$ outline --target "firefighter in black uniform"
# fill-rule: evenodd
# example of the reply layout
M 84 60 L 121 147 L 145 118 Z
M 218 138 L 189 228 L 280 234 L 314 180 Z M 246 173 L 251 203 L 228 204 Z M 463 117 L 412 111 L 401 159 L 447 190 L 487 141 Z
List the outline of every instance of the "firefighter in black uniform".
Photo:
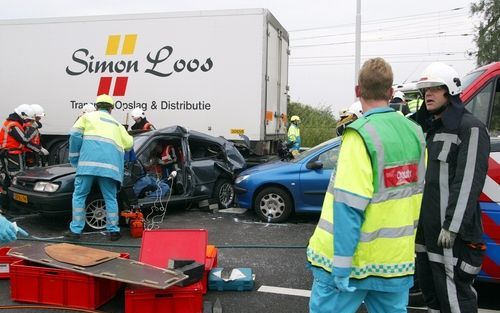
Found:
M 416 86 L 423 91 L 425 101 L 416 116 L 417 122 L 422 126 L 426 136 L 428 159 L 420 218 L 416 235 L 417 274 L 424 298 L 430 312 L 439 312 L 444 313 L 453 312 L 470 313 L 477 312 L 477 295 L 471 284 L 480 271 L 485 249 L 478 198 L 482 190 L 487 172 L 490 147 L 490 138 L 485 126 L 464 107 L 459 97 L 462 90 L 457 72 L 452 68 L 442 63 L 432 63 L 423 73 Z

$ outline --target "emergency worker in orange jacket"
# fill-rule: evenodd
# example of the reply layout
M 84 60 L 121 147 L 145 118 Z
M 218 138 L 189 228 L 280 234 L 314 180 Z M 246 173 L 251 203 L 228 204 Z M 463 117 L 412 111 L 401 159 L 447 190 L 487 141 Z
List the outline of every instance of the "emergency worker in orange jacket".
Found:
M 157 129 L 153 126 L 153 124 L 148 121 L 143 110 L 139 108 L 135 108 L 131 113 L 131 117 L 134 119 L 135 123 L 131 128 L 133 130 L 153 130 Z
M 24 146 L 25 156 L 26 167 L 42 166 L 42 160 L 42 156 L 48 156 L 48 151 L 42 147 L 41 142 L 41 137 L 39 129 L 42 128 L 41 118 L 45 116 L 45 112 L 42 106 L 38 104 L 32 104 L 31 107 L 34 113 L 34 119 L 30 120 L 23 125 L 25 129 L 25 136 L 29 139 L 31 144 L 39 148 L 41 153 L 36 153 L 29 148 Z
M 30 105 L 26 104 L 22 104 L 15 108 L 15 109 L 4 122 L 1 130 L 0 131 L 0 147 L 5 157 L 5 166 L 7 167 L 7 171 L 12 175 L 24 169 L 24 154 L 23 147 L 27 147 L 36 153 L 42 153 L 40 148 L 30 143 L 30 139 L 26 136 L 25 132 L 24 123 L 34 118 L 34 112 Z

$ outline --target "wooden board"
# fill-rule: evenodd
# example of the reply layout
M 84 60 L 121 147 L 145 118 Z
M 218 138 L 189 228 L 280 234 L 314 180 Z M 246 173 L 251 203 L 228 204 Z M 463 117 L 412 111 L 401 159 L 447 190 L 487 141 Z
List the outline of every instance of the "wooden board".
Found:
M 92 266 L 86 267 L 60 262 L 46 255 L 45 248 L 48 244 L 41 242 L 34 242 L 24 246 L 12 248 L 7 254 L 12 256 L 48 266 L 64 269 L 86 275 L 124 282 L 159 289 L 165 289 L 178 283 L 188 278 L 188 276 L 178 271 L 169 269 L 164 269 L 132 260 L 126 259 L 120 257 Z
M 113 252 L 66 243 L 62 243 L 58 244 L 52 244 L 45 246 L 44 251 L 45 249 L 46 254 L 57 261 L 85 267 L 92 266 L 109 261 L 120 256 L 120 254 Z

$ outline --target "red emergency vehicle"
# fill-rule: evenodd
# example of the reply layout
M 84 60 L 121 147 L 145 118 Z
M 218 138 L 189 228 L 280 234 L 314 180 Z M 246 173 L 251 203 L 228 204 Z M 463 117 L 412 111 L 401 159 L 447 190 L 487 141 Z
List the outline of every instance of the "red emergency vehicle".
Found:
M 481 120 L 487 127 L 490 133 L 491 139 L 491 149 L 489 161 L 489 168 L 483 191 L 480 197 L 480 204 L 482 211 L 482 218 L 484 231 L 484 235 L 487 246 L 486 254 L 478 280 L 489 281 L 500 283 L 500 62 L 495 62 L 477 69 L 465 76 L 462 82 L 463 90 L 461 97 L 468 110 Z

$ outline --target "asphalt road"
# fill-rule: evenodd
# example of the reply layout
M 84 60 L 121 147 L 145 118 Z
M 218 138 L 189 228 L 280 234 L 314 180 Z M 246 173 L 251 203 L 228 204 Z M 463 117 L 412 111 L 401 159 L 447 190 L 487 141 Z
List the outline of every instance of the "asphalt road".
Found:
M 299 313 L 308 312 L 308 295 L 312 282 L 311 274 L 306 268 L 305 248 L 316 224 L 318 215 L 294 217 L 288 224 L 269 224 L 259 222 L 253 212 L 235 213 L 213 213 L 196 209 L 189 210 L 168 208 L 164 220 L 158 224 L 160 228 L 171 229 L 176 228 L 207 229 L 209 234 L 209 243 L 219 247 L 218 263 L 220 267 L 251 267 L 255 275 L 254 290 L 245 292 L 219 292 L 209 291 L 204 297 L 204 301 L 214 302 L 219 298 L 224 313 L 284 312 L 291 313 Z M 57 239 L 67 228 L 68 221 L 63 218 L 46 218 L 35 215 L 28 215 L 8 213 L 12 217 L 34 237 Z M 123 237 L 119 241 L 111 243 L 100 233 L 86 234 L 81 241 L 104 245 L 95 247 L 118 252 L 126 252 L 130 254 L 131 259 L 138 259 L 141 240 L 130 237 L 128 228 L 121 229 Z M 477 286 L 481 312 L 500 312 L 500 285 L 484 284 Z M 1 280 L 0 285 L 0 311 L 7 306 L 22 304 L 10 300 L 10 280 Z M 124 296 L 122 291 L 115 298 L 98 309 L 103 312 L 124 312 Z M 424 307 L 409 308 L 408 313 L 426 312 Z M 39 309 L 18 309 L 14 312 L 41 312 Z M 42 312 L 69 312 L 70 311 L 50 309 Z M 284 293 L 274 293 L 283 290 L 274 287 L 287 288 Z M 16 245 L 25 244 L 25 240 L 15 242 Z M 357 312 L 367 312 L 363 307 Z M 263 292 L 264 288 L 273 292 Z

